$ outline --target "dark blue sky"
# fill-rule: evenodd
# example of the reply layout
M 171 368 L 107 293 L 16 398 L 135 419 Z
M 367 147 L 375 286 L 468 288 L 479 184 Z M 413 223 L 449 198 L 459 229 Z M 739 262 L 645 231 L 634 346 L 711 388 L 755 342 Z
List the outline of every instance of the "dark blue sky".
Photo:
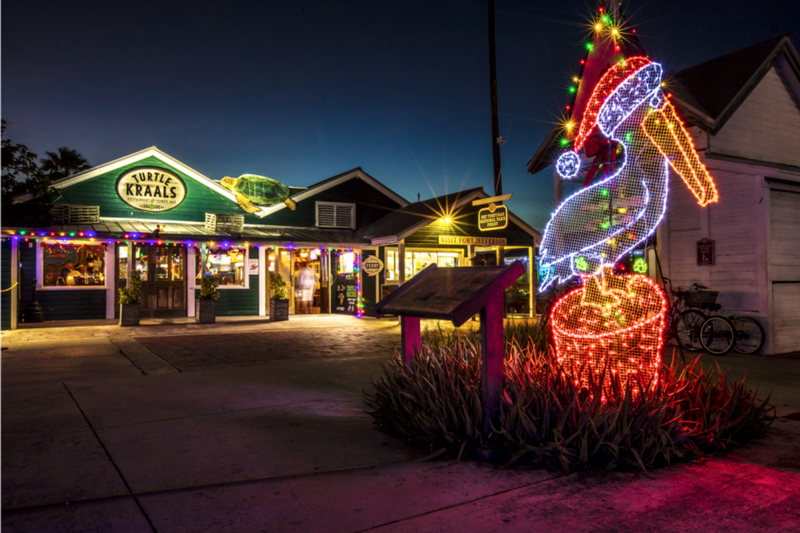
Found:
M 2 117 L 8 121 L 7 136 L 41 155 L 63 145 L 76 148 L 95 166 L 154 145 L 211 178 L 252 173 L 269 176 L 290 185 L 304 186 L 358 166 L 410 200 L 480 186 L 493 193 L 488 68 L 486 1 L 366 0 L 251 2 L 194 1 L 126 2 L 49 2 L 28 0 L 2 4 Z M 496 0 L 496 28 L 500 131 L 507 141 L 503 148 L 504 192 L 516 193 L 509 207 L 541 230 L 552 211 L 552 174 L 546 171 L 532 177 L 525 167 L 568 98 L 567 82 L 577 70 L 586 21 L 597 3 L 589 0 L 534 1 Z M 674 71 L 800 28 L 800 0 L 633 0 L 622 5 L 650 57 Z

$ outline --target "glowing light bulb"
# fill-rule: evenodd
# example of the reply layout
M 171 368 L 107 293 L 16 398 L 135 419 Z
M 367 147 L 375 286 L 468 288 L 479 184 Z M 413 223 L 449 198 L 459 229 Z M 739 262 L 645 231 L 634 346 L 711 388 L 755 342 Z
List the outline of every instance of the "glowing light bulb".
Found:
M 448 223 L 448 225 L 451 221 L 450 217 L 446 217 L 445 219 L 445 223 Z

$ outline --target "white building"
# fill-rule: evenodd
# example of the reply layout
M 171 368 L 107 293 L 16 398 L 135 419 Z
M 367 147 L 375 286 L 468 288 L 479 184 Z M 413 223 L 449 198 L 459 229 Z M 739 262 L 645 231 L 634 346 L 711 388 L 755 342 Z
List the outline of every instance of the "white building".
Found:
M 723 313 L 756 316 L 764 327 L 767 337 L 762 353 L 769 355 L 800 351 L 800 58 L 787 35 L 715 59 L 679 72 L 667 80 L 667 88 L 694 138 L 695 144 L 717 185 L 720 200 L 702 209 L 686 187 L 670 186 L 667 217 L 657 232 L 664 275 L 672 279 L 673 285 L 687 287 L 696 281 L 718 291 Z M 714 240 L 715 258 L 713 266 L 698 266 L 697 241 L 703 238 Z M 673 175 L 671 184 L 680 183 L 680 176 Z
M 674 288 L 689 288 L 695 282 L 718 291 L 723 314 L 754 316 L 766 330 L 766 342 L 760 353 L 771 355 L 800 351 L 800 59 L 788 35 L 773 39 L 666 76 L 666 90 L 693 137 L 697 151 L 715 181 L 720 200 L 701 209 L 691 191 L 681 184 L 682 178 L 671 169 L 667 215 L 657 230 L 656 246 L 664 276 L 671 278 Z M 528 170 L 535 174 L 550 166 L 564 149 L 559 146 L 559 139 L 564 137 L 563 126 L 557 124 L 528 163 Z M 713 265 L 698 265 L 698 242 L 702 239 L 714 240 L 715 254 Z M 635 36 L 623 51 L 626 57 L 645 54 Z M 561 202 L 563 180 L 554 172 L 556 204 Z M 656 274 L 655 254 L 650 248 L 649 273 Z

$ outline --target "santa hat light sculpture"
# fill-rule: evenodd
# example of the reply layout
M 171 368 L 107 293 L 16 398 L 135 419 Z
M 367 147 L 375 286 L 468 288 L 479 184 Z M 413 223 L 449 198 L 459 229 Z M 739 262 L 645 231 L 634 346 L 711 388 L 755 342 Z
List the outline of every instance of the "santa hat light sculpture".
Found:
M 601 180 L 591 183 L 598 165 L 590 166 L 583 188 L 560 204 L 545 229 L 538 260 L 540 291 L 576 278 L 583 280 L 583 286 L 570 292 L 553 305 L 550 319 L 559 361 L 567 367 L 590 367 L 593 373 L 619 373 L 624 380 L 636 373 L 657 381 L 667 303 L 662 290 L 649 278 L 639 275 L 613 276 L 610 268 L 654 232 L 666 211 L 670 167 L 680 176 L 703 207 L 719 199 L 712 177 L 700 160 L 688 133 L 662 89 L 662 66 L 642 56 L 622 57 L 603 72 L 585 102 L 579 128 L 568 122 L 567 137 L 562 140 L 562 146 L 572 144 L 572 149 L 563 151 L 555 163 L 556 171 L 564 179 L 576 178 L 589 157 L 599 154 L 594 163 L 601 161 L 602 175 Z M 596 27 L 611 34 L 613 50 L 620 51 L 618 17 L 604 13 L 602 6 Z

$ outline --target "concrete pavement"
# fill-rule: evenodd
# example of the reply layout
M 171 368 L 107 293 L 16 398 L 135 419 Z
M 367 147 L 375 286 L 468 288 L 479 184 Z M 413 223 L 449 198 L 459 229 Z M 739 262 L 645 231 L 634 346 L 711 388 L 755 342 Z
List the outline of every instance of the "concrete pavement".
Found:
M 438 459 L 422 462 L 424 452 L 374 430 L 360 400 L 392 346 L 399 344 L 399 327 L 393 322 L 337 317 L 299 317 L 288 322 L 230 321 L 207 327 L 171 322 L 124 330 L 112 325 L 24 330 L 3 335 L 2 380 L 2 521 L 3 531 L 484 531 L 798 531 L 800 521 L 800 421 L 781 418 L 768 438 L 700 465 L 683 465 L 651 473 L 593 473 L 565 476 L 561 473 Z M 737 375 L 749 366 L 751 376 L 774 389 L 781 415 L 800 413 L 800 361 L 737 356 L 718 359 Z

